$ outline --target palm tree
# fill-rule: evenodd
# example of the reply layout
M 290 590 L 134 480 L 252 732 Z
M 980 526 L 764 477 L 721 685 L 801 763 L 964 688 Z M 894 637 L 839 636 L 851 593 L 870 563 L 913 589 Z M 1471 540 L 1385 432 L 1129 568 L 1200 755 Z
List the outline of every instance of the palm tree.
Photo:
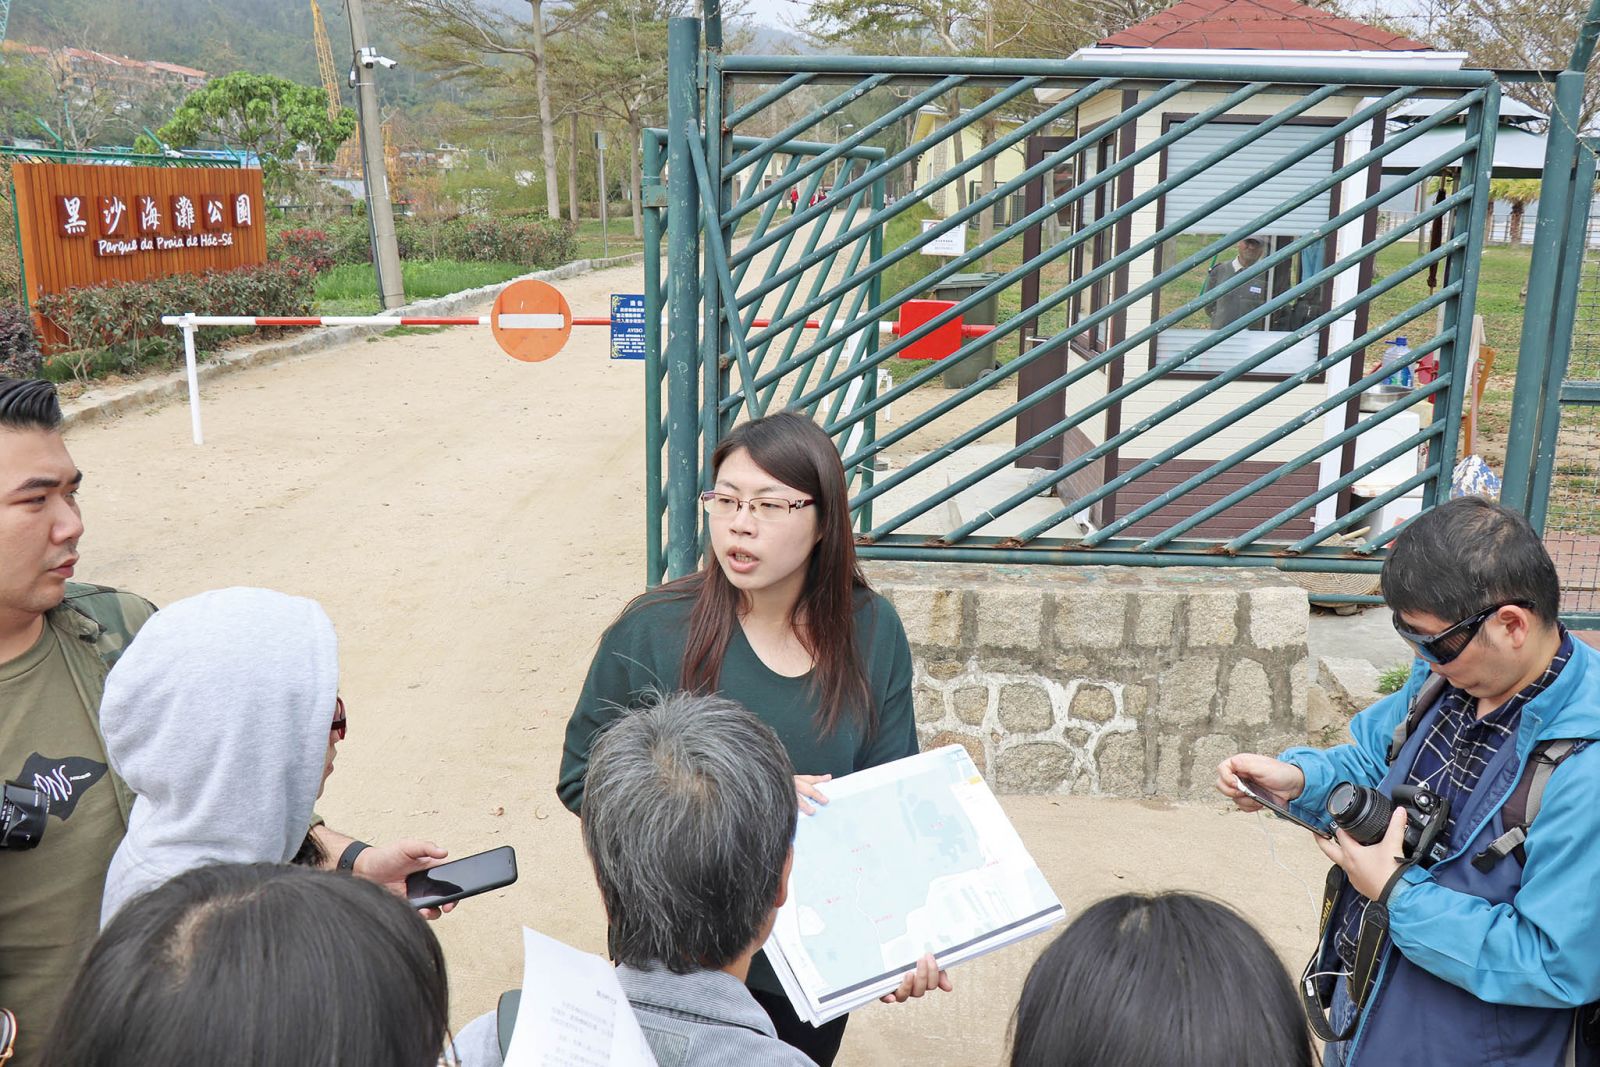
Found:
M 1538 200 L 1540 193 L 1540 179 L 1497 179 L 1490 182 L 1490 201 L 1502 200 L 1510 201 L 1511 209 L 1508 227 L 1508 242 L 1514 246 L 1523 244 L 1523 224 L 1527 205 Z

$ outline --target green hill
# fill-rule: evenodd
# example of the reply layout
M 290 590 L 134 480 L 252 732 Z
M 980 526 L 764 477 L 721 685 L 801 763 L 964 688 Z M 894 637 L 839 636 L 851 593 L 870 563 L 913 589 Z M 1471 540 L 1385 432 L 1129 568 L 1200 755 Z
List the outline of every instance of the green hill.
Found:
M 309 85 L 319 85 L 309 0 L 12 0 L 8 38 L 22 43 L 82 47 L 138 59 L 170 62 L 221 74 L 241 69 L 282 75 Z M 385 76 L 383 90 L 385 106 L 407 106 L 435 96 L 425 77 L 403 67 Z M 319 0 L 327 27 L 337 70 L 342 78 L 349 64 L 350 40 L 342 0 Z M 368 21 L 379 49 L 396 55 L 400 43 L 387 31 L 381 11 L 368 4 Z M 349 91 L 342 88 L 346 104 L 353 104 Z

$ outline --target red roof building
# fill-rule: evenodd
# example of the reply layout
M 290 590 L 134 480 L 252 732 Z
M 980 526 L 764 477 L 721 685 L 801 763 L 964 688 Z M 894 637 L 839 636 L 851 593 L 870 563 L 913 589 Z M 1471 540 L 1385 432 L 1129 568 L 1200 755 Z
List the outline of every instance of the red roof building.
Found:
M 1098 47 L 1181 49 L 1240 49 L 1244 50 L 1402 52 L 1432 51 L 1431 46 L 1370 25 L 1337 16 L 1291 0 L 1182 0 L 1178 3 L 1140 23 L 1098 41 Z

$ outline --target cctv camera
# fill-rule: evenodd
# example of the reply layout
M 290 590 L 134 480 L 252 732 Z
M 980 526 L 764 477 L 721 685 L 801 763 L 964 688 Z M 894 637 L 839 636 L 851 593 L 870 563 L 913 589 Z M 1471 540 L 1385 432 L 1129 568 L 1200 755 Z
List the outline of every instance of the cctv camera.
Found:
M 362 66 L 370 70 L 376 65 L 381 65 L 387 69 L 392 69 L 398 66 L 398 61 L 378 54 L 375 48 L 365 47 L 360 50 L 359 59 Z

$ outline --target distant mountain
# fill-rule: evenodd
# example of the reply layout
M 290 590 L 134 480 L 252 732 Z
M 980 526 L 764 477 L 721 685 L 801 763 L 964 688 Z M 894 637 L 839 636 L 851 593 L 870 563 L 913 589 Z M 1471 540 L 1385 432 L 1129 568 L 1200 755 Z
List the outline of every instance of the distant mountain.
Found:
M 82 47 L 137 59 L 175 63 L 219 74 L 241 69 L 284 76 L 308 85 L 321 85 L 316 59 L 309 0 L 12 0 L 7 38 L 30 44 Z M 402 67 L 384 76 L 384 104 L 404 106 L 430 94 L 426 77 Z M 321 0 L 320 6 L 327 28 L 337 71 L 344 74 L 352 48 L 341 0 Z M 380 12 L 369 6 L 368 21 L 378 48 L 395 55 L 399 46 Z M 351 94 L 344 89 L 344 104 L 353 105 Z
M 738 28 L 751 34 L 751 41 L 745 46 L 751 54 L 774 55 L 805 55 L 818 54 L 823 51 L 805 37 L 782 28 L 753 21 L 735 20 L 735 24 Z

